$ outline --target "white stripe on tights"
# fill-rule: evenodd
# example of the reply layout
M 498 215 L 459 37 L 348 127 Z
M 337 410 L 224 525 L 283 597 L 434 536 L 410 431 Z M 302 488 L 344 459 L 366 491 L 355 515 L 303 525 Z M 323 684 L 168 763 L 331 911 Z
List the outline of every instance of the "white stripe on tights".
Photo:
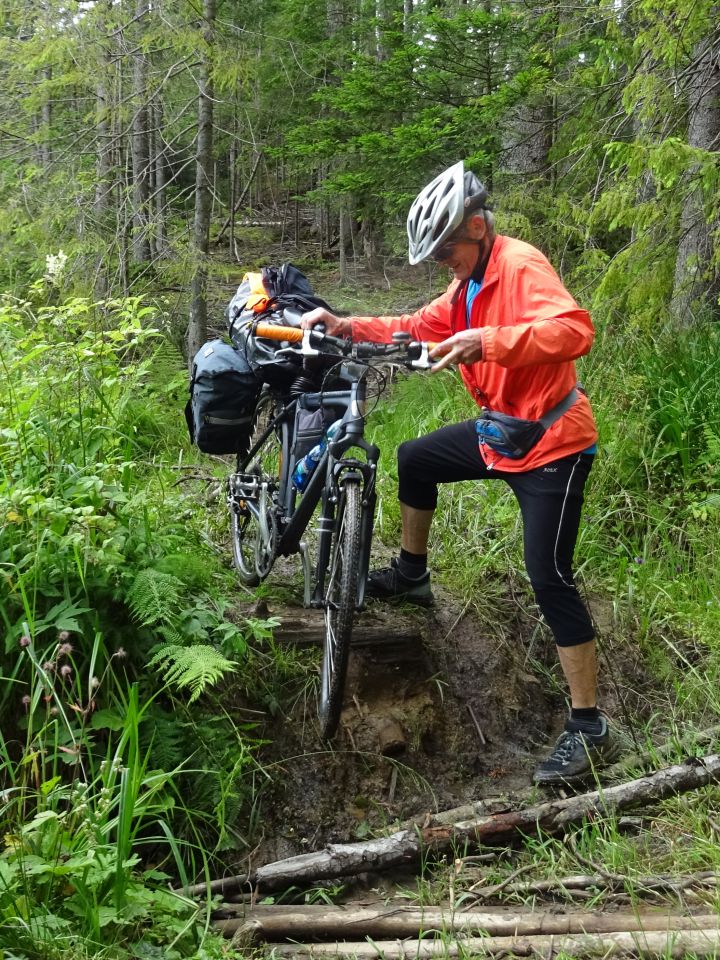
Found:
M 571 472 L 568 482 L 563 502 L 554 549 L 554 560 L 556 573 L 562 582 L 566 585 L 570 587 L 574 585 L 564 579 L 558 567 L 557 554 L 558 546 L 566 504 L 575 470 L 580 461 L 581 454 L 579 454 Z

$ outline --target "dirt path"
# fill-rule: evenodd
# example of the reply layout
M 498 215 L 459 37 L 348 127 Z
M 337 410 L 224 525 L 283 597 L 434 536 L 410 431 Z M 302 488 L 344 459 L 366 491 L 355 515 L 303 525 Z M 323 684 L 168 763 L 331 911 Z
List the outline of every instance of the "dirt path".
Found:
M 562 725 L 562 703 L 526 662 L 520 624 L 507 624 L 506 635 L 518 637 L 516 645 L 488 636 L 470 605 L 463 607 L 440 592 L 436 606 L 429 611 L 374 603 L 360 616 L 349 671 L 346 700 L 337 737 L 329 748 L 319 740 L 315 720 L 314 688 L 307 684 L 282 705 L 283 713 L 260 732 L 270 740 L 259 759 L 275 777 L 264 795 L 262 808 L 263 840 L 254 862 L 270 861 L 320 847 L 323 843 L 361 839 L 373 831 L 406 819 L 491 797 L 512 801 L 528 794 L 532 769 Z M 321 617 L 315 612 L 269 602 L 269 612 L 284 621 L 275 636 L 281 648 L 322 636 Z M 316 645 L 308 654 L 319 662 L 320 648 Z

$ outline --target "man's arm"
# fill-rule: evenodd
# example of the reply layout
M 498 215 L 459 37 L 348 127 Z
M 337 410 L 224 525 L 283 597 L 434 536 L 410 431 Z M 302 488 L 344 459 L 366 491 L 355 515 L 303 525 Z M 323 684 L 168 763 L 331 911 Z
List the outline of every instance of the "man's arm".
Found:
M 550 265 L 538 259 L 525 262 L 516 269 L 508 295 L 512 296 L 513 323 L 507 325 L 482 328 L 483 359 L 508 367 L 520 367 L 538 364 L 557 363 L 573 360 L 589 352 L 594 338 L 594 329 L 589 314 L 579 306 L 563 285 Z
M 312 327 L 320 323 L 324 324 L 328 333 L 335 336 L 352 337 L 353 341 L 392 342 L 392 334 L 397 331 L 406 331 L 415 339 L 435 342 L 445 340 L 451 333 L 450 321 L 452 308 L 451 300 L 454 284 L 447 292 L 413 314 L 393 316 L 355 316 L 347 318 L 338 317 L 324 309 L 317 309 L 303 315 L 302 324 L 304 328 Z

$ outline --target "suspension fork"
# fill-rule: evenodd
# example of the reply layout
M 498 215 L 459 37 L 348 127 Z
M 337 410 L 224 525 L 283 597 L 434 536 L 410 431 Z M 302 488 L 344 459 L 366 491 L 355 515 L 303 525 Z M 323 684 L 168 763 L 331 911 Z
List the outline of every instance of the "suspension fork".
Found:
M 376 484 L 377 464 L 380 452 L 378 447 L 361 438 L 353 438 L 352 446 L 360 447 L 366 454 L 367 460 L 345 457 L 336 460 L 333 455 L 329 458 L 320 516 L 318 523 L 319 531 L 315 586 L 311 601 L 313 606 L 322 606 L 325 592 L 325 579 L 331 556 L 332 539 L 337 527 L 337 505 L 341 492 L 340 488 L 345 479 L 358 479 L 362 488 L 361 551 L 356 604 L 358 608 L 363 604 L 366 578 L 368 571 L 374 512 L 376 500 Z M 341 440 L 336 446 L 342 448 L 343 444 Z

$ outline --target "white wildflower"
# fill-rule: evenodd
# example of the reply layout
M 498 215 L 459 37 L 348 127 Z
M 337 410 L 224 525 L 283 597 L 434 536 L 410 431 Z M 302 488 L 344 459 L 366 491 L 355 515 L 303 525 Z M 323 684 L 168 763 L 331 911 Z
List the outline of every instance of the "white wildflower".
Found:
M 58 285 L 62 279 L 68 258 L 61 248 L 57 254 L 48 254 L 46 257 L 46 269 L 44 278 L 49 284 Z

